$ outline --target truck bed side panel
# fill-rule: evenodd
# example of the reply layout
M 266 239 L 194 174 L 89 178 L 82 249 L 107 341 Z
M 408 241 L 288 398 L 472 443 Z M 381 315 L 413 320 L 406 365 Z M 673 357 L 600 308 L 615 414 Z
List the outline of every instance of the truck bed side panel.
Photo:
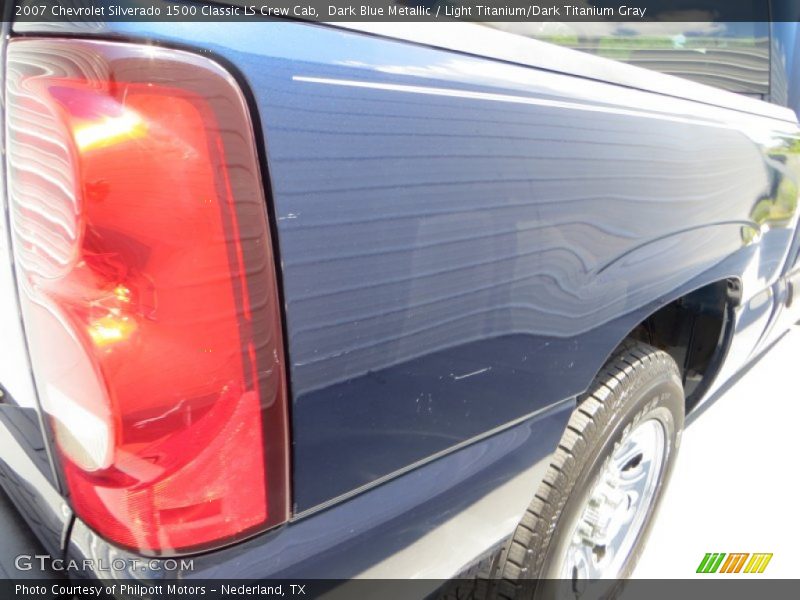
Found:
M 233 66 L 251 92 L 265 146 L 277 230 L 291 366 L 294 503 L 300 514 L 376 483 L 582 392 L 613 347 L 645 314 L 694 286 L 730 276 L 743 278 L 746 297 L 767 288 L 780 272 L 796 221 L 796 125 L 677 98 L 418 45 L 314 25 L 278 22 L 228 25 L 223 40 L 214 24 L 106 24 L 110 31 L 203 48 Z

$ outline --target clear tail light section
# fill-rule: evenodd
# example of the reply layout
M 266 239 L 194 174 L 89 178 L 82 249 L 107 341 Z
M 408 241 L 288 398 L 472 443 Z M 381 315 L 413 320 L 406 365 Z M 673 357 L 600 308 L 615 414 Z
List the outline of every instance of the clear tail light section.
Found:
M 54 39 L 13 40 L 8 47 L 7 92 L 8 185 L 16 267 L 27 335 L 40 400 L 49 422 L 73 509 L 91 528 L 118 545 L 156 555 L 207 549 L 286 521 L 288 514 L 288 446 L 286 388 L 278 294 L 263 190 L 246 103 L 234 79 L 215 62 L 185 52 L 132 44 Z

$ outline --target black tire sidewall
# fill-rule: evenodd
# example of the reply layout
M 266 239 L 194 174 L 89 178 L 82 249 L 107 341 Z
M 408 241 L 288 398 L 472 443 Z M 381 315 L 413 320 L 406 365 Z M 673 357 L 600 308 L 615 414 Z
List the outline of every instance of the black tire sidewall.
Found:
M 578 470 L 561 510 L 556 509 L 557 519 L 540 569 L 531 575 L 543 581 L 550 573 L 563 548 L 570 541 L 565 537 L 571 532 L 565 531 L 584 508 L 587 497 L 602 469 L 624 437 L 633 427 L 651 418 L 657 419 L 664 427 L 666 437 L 664 461 L 652 502 L 640 531 L 622 568 L 619 577 L 626 578 L 634 568 L 659 508 L 663 490 L 671 477 L 683 427 L 684 409 L 684 400 L 682 384 L 675 373 L 665 371 L 643 381 L 641 377 L 629 390 L 623 390 L 617 403 L 608 407 L 609 415 L 587 443 L 584 464 Z

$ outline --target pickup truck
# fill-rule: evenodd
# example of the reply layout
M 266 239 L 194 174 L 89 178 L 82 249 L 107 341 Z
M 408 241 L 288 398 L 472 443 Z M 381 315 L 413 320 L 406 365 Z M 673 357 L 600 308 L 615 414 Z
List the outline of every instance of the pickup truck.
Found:
M 626 578 L 640 555 L 673 468 L 686 414 L 698 408 L 800 318 L 797 212 L 800 128 L 787 99 L 781 107 L 769 88 L 740 94 L 477 24 L 315 23 L 288 20 L 226 23 L 13 21 L 2 23 L 3 218 L 0 222 L 0 481 L 50 556 L 86 566 L 69 577 L 160 579 L 422 578 L 432 585 L 480 572 L 489 596 L 521 598 L 539 581 Z

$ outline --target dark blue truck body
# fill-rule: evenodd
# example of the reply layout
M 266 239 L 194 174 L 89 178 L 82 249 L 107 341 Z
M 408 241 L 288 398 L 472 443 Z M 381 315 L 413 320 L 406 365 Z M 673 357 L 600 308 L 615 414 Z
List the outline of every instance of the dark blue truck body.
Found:
M 558 59 L 551 70 L 358 31 L 294 22 L 225 25 L 224 37 L 214 24 L 107 23 L 97 32 L 64 25 L 54 33 L 147 42 L 200 51 L 233 71 L 249 98 L 263 155 L 282 291 L 291 392 L 293 520 L 288 524 L 226 548 L 194 557 L 194 568 L 180 577 L 449 577 L 507 537 L 529 501 L 578 397 L 616 346 L 650 314 L 690 292 L 719 282 L 734 281 L 739 293 L 718 351 L 717 366 L 691 399 L 695 405 L 712 394 L 798 317 L 797 304 L 787 307 L 798 252 L 796 197 L 799 129 L 793 115 L 762 103 L 683 86 L 677 79 L 656 77 L 660 90 L 637 88 L 560 70 Z M 2 482 L 49 551 L 76 559 L 124 555 L 74 517 L 62 495 L 43 435 L 17 312 L 4 223 L 1 229 L 4 356 L 0 377 L 5 393 L 0 424 Z M 795 186 L 795 204 L 788 210 L 763 219 L 755 209 L 780 205 L 780 186 Z M 36 24 L 20 24 L 17 34 L 36 35 Z M 154 569 L 146 577 L 167 576 Z

